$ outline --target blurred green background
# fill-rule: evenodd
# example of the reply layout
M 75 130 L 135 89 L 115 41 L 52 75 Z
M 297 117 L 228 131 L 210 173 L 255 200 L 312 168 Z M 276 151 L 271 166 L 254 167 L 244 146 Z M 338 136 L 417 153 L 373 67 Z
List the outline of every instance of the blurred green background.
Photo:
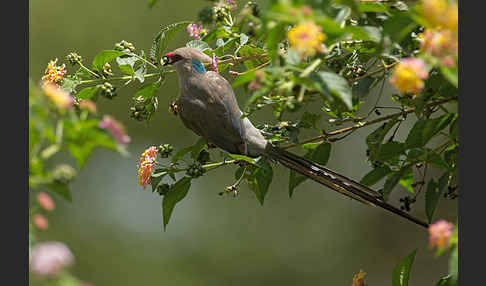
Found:
M 68 203 L 56 196 L 56 210 L 48 215 L 50 228 L 38 236 L 40 240 L 61 240 L 71 248 L 77 258 L 72 272 L 82 280 L 99 285 L 351 285 L 353 275 L 363 268 L 369 285 L 391 285 L 393 267 L 414 249 L 418 249 L 409 285 L 432 285 L 447 272 L 448 254 L 436 259 L 433 251 L 427 248 L 428 234 L 426 230 L 382 210 L 357 203 L 315 183 L 308 181 L 299 186 L 292 198 L 287 197 L 288 171 L 281 166 L 274 167 L 274 178 L 263 208 L 244 184 L 238 198 L 217 195 L 224 187 L 232 183 L 236 166 L 220 169 L 195 181 L 187 198 L 177 205 L 166 232 L 162 232 L 161 197 L 137 186 L 136 165 L 140 154 L 147 146 L 170 142 L 177 149 L 193 144 L 198 138 L 183 126 L 180 119 L 168 113 L 167 104 L 178 96 L 176 76 L 171 75 L 159 92 L 160 107 L 151 124 L 147 125 L 128 119 L 128 110 L 134 89 L 119 86 L 118 95 L 113 101 L 99 100 L 99 114 L 111 114 L 124 123 L 132 140 L 129 146 L 130 158 L 125 158 L 112 151 L 97 149 L 71 187 L 73 203 Z M 29 77 L 36 81 L 40 79 L 49 60 L 56 58 L 62 63 L 69 52 L 76 51 L 89 63 L 100 50 L 113 48 L 115 43 L 125 39 L 147 52 L 160 26 L 183 20 L 195 20 L 199 9 L 210 2 L 203 0 L 160 1 L 149 11 L 147 1 L 111 0 L 60 1 L 46 0 L 42 1 L 30 0 Z M 366 162 L 364 137 L 379 126 L 361 129 L 344 140 L 334 143 L 328 167 L 359 181 L 371 168 Z M 454 221 L 457 210 L 455 201 L 442 201 L 435 217 Z M 414 204 L 412 214 L 425 219 L 423 199 Z M 273 120 L 268 110 L 259 113 L 251 119 L 256 123 Z M 176 48 L 188 40 L 186 33 L 181 32 L 169 48 Z M 386 88 L 380 105 L 391 105 L 390 89 Z M 390 199 L 395 202 L 407 192 L 400 186 Z M 248 96 L 243 90 L 237 90 L 238 100 L 243 106 Z M 375 100 L 371 99 L 363 107 L 366 112 Z M 410 125 L 408 120 L 402 127 L 402 136 Z M 60 159 L 75 163 L 71 157 L 65 156 Z M 327 116 L 320 122 L 325 128 Z M 318 110 L 320 106 L 312 106 L 309 110 Z

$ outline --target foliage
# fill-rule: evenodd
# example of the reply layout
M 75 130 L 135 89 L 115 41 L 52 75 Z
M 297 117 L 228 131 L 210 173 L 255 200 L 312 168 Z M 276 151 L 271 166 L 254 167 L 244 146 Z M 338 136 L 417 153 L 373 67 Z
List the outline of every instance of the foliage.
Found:
M 127 84 L 142 84 L 134 96 L 129 112 L 130 118 L 148 123 L 158 108 L 158 92 L 168 76 L 176 71 L 159 63 L 175 34 L 187 27 L 191 37 L 186 46 L 198 48 L 217 59 L 218 71 L 233 79 L 233 87 L 241 89 L 249 95 L 243 116 L 250 116 L 262 110 L 271 110 L 276 122 L 257 125 L 268 140 L 285 149 L 301 146 L 307 159 L 325 165 L 329 159 L 332 145 L 361 128 L 374 125 L 362 143 L 367 146 L 367 158 L 373 169 L 361 179 L 361 183 L 372 186 L 384 181 L 383 188 L 379 190 L 386 201 L 393 192 L 406 192 L 400 200 L 402 209 L 409 211 L 421 193 L 425 199 L 425 211 L 430 223 L 441 199 L 457 198 L 458 116 L 455 104 L 458 100 L 457 77 L 457 3 L 448 0 L 407 2 L 398 1 L 274 0 L 260 4 L 249 2 L 238 8 L 234 1 L 214 1 L 200 11 L 196 22 L 184 21 L 163 26 L 155 35 L 148 59 L 144 50 L 137 50 L 131 43 L 123 41 L 95 56 L 90 67 L 84 66 L 81 56 L 70 54 L 68 59 L 77 70 L 65 76 L 60 85 L 78 101 L 86 100 L 113 99 L 122 85 L 114 86 L 121 81 Z M 272 165 L 264 158 L 253 158 L 232 154 L 214 154 L 202 139 L 195 144 L 172 153 L 172 146 L 162 145 L 157 148 L 161 161 L 150 158 L 156 166 L 142 185 L 150 182 L 152 190 L 162 196 L 163 226 L 165 230 L 176 204 L 188 195 L 192 181 L 221 166 L 239 165 L 235 172 L 235 182 L 219 193 L 237 195 L 240 184 L 245 181 L 263 206 L 273 178 Z M 62 141 L 82 168 L 94 148 L 99 146 L 121 151 L 120 145 L 97 127 L 99 121 L 76 109 L 53 115 L 32 104 L 28 115 L 39 116 L 40 120 L 29 120 L 30 188 L 46 187 L 53 183 L 52 176 L 45 170 L 43 161 L 60 150 Z M 393 285 L 407 285 L 411 266 L 415 255 L 415 251 L 394 270 Z M 396 88 L 396 92 L 389 95 L 396 104 L 390 107 L 380 107 L 384 86 L 389 80 Z M 289 178 L 289 197 L 305 178 L 291 171 Z M 414 124 L 402 141 L 397 138 L 398 131 L 406 119 Z M 370 111 L 361 107 L 372 91 L 378 91 L 378 96 Z M 426 182 L 427 170 L 432 168 L 440 172 L 439 179 L 431 178 Z M 67 197 L 68 190 L 57 185 L 52 190 Z M 437 17 L 434 6 L 440 1 L 443 17 Z M 326 119 L 333 130 L 323 130 L 321 119 Z M 315 133 L 314 137 L 302 138 L 301 130 Z M 117 64 L 120 74 L 113 74 L 110 64 Z M 319 112 L 311 112 L 306 108 L 314 105 L 320 108 Z M 158 1 L 151 0 L 148 7 L 153 7 Z M 384 114 L 386 110 L 397 111 Z M 214 160 L 218 155 L 223 160 Z

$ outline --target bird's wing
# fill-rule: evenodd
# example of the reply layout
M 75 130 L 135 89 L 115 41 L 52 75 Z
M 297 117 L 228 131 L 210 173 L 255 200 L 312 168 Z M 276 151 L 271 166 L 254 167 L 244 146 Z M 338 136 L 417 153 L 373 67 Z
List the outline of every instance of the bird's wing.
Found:
M 207 72 L 196 77 L 191 78 L 188 82 L 184 92 L 180 99 L 184 111 L 181 116 L 185 122 L 186 126 L 193 126 L 193 130 L 210 142 L 231 153 L 247 154 L 246 145 L 244 141 L 244 135 L 240 117 L 242 113 L 237 104 L 235 96 L 230 84 L 221 76 L 214 72 Z

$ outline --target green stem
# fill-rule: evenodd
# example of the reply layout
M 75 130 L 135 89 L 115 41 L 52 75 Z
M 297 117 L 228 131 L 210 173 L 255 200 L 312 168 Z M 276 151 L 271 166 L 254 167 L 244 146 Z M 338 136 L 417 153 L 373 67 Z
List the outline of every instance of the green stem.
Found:
M 128 75 L 127 76 L 113 77 L 105 79 L 104 79 L 84 80 L 79 83 L 82 84 L 95 84 L 100 83 L 113 81 L 118 80 L 127 80 L 132 79 L 132 76 Z M 151 74 L 147 74 L 143 77 L 147 78 L 150 78 L 158 76 L 160 76 L 160 73 L 153 73 Z M 170 70 L 172 71 L 167 71 L 164 73 L 172 73 L 176 71 L 174 70 Z

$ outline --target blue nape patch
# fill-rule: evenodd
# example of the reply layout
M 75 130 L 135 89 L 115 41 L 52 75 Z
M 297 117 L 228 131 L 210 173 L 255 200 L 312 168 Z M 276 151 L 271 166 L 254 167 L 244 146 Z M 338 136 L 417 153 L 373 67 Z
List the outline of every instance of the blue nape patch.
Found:
M 201 61 L 193 59 L 192 62 L 192 66 L 195 71 L 199 73 L 203 73 L 207 71 L 206 70 L 204 66 Z

